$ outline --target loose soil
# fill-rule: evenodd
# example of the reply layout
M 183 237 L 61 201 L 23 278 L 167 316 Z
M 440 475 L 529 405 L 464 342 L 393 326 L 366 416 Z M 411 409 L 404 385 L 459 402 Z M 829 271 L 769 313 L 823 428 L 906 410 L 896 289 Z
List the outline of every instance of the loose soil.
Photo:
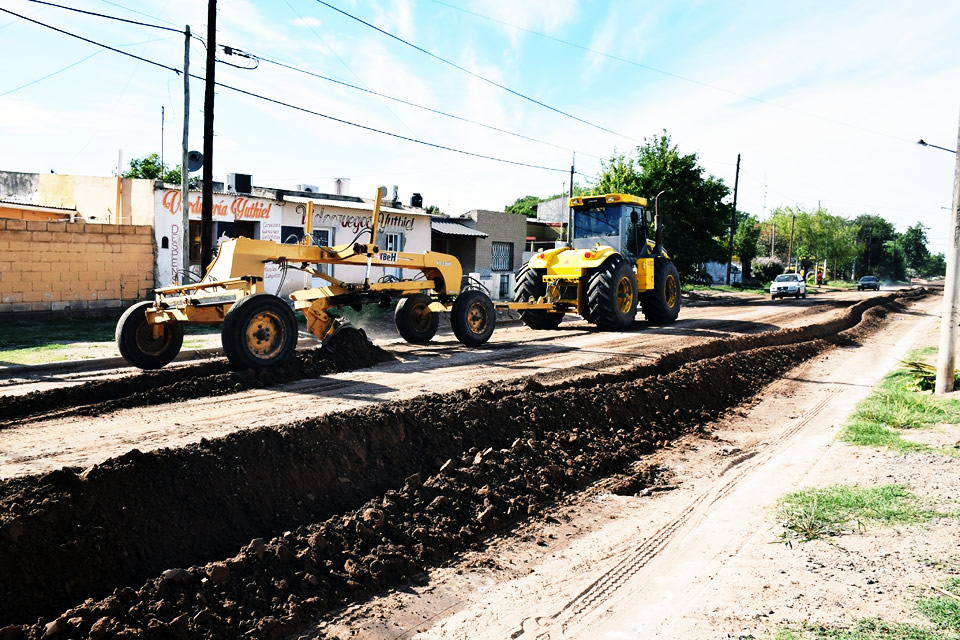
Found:
M 509 530 L 595 480 L 633 469 L 626 491 L 655 486 L 665 477 L 657 467 L 636 469 L 631 466 L 680 437 L 704 428 L 799 364 L 835 345 L 854 345 L 903 308 L 892 294 L 865 299 L 823 324 L 707 342 L 619 371 L 556 381 L 529 378 L 368 407 L 236 434 L 178 449 L 131 453 L 84 470 L 67 468 L 45 475 L 11 479 L 0 486 L 0 620 L 10 624 L 0 638 L 46 637 L 283 637 L 333 607 L 397 584 L 489 538 L 492 532 Z M 270 540 L 255 538 L 262 532 L 290 530 Z M 38 616 L 46 617 L 33 625 L 17 626 Z M 899 295 L 916 300 L 922 291 Z

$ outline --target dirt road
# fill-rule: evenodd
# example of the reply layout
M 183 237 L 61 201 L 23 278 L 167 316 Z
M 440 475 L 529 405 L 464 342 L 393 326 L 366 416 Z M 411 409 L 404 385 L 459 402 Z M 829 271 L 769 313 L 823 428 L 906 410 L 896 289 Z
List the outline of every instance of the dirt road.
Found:
M 863 389 L 882 371 L 873 336 L 907 334 L 928 319 L 929 299 L 852 293 L 775 304 L 761 299 L 684 309 L 684 320 L 666 328 L 638 324 L 630 334 L 600 334 L 580 325 L 552 333 L 505 327 L 487 349 L 467 350 L 443 339 L 426 348 L 387 344 L 395 362 L 367 342 L 346 342 L 266 375 L 231 372 L 212 362 L 148 375 L 109 375 L 73 386 L 46 380 L 28 394 L 8 393 L 2 400 L 10 418 L 0 430 L 5 480 L 0 486 L 0 636 L 11 639 L 66 636 L 125 637 L 390 637 L 422 631 L 429 637 L 575 637 L 642 624 L 663 626 L 669 603 L 623 620 L 640 575 L 643 603 L 668 602 L 677 593 L 705 592 L 702 583 L 689 582 L 733 547 L 699 526 L 783 457 L 802 470 L 804 457 L 788 451 L 819 415 L 833 414 L 832 397 L 853 400 L 850 391 L 820 393 L 809 410 L 800 405 L 775 412 L 715 426 L 756 395 L 795 395 L 798 381 L 785 374 L 820 354 L 849 354 L 864 379 L 834 381 L 832 389 Z M 382 589 L 404 585 L 416 592 L 423 572 L 467 551 L 463 565 L 436 573 L 412 602 L 382 600 L 317 628 L 315 622 L 336 606 L 358 602 Z M 673 552 L 672 560 L 695 563 L 657 591 L 655 567 Z M 643 518 L 610 530 L 599 524 L 626 514 Z M 349 372 L 350 353 L 371 367 Z M 695 553 L 675 545 L 700 536 Z M 775 472 L 760 484 L 778 486 Z
M 851 303 L 871 294 L 855 292 L 829 294 L 804 300 L 771 302 L 756 297 L 717 305 L 685 307 L 680 320 L 670 326 L 654 326 L 639 321 L 630 333 L 603 333 L 582 322 L 564 323 L 559 331 L 534 331 L 516 325 L 499 328 L 484 349 L 466 349 L 451 336 L 441 336 L 428 346 L 410 345 L 396 339 L 381 342 L 398 360 L 369 369 L 360 369 L 235 393 L 220 391 L 215 396 L 180 400 L 176 402 L 114 410 L 107 406 L 86 414 L 49 417 L 43 414 L 17 420 L 0 429 L 0 478 L 48 472 L 63 466 L 87 467 L 135 448 L 146 451 L 164 447 L 177 447 L 241 430 L 296 421 L 385 401 L 406 399 L 425 393 L 442 393 L 490 381 L 507 380 L 536 374 L 546 379 L 566 379 L 655 360 L 666 352 L 717 338 L 809 325 L 837 315 Z M 0 387 L 0 398 L 127 376 L 132 370 L 113 370 L 90 373 L 46 376 Z M 85 402 L 99 402 L 95 392 Z M 63 412 L 60 405 L 52 413 Z

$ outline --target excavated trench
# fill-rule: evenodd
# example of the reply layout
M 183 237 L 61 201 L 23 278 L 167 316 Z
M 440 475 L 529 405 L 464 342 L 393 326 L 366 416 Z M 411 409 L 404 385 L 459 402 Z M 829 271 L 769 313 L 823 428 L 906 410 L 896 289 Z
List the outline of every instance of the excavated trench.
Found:
M 835 344 L 852 344 L 877 327 L 888 311 L 900 309 L 897 297 L 918 298 L 926 293 L 914 291 L 869 298 L 849 308 L 842 316 L 825 324 L 714 341 L 672 353 L 647 366 L 545 385 L 533 379 L 484 385 L 465 391 L 386 403 L 289 424 L 243 432 L 175 450 L 133 451 L 79 473 L 70 469 L 0 483 L 0 627 L 0 640 L 48 637 L 132 637 L 187 638 L 285 637 L 329 609 L 403 581 L 483 539 L 493 531 L 511 527 L 594 480 L 619 472 L 674 438 L 701 427 L 752 396 L 793 367 Z M 634 481 L 638 487 L 653 479 L 653 470 Z

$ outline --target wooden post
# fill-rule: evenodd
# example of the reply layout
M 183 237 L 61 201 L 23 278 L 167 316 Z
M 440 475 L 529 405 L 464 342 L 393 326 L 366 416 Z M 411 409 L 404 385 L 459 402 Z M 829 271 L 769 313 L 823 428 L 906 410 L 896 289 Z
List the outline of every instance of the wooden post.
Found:
M 201 217 L 201 276 L 205 275 L 213 256 L 213 224 L 212 220 L 213 180 L 213 135 L 216 46 L 216 0 L 208 0 L 207 46 L 205 84 L 204 110 L 203 179 Z
M 186 24 L 185 31 L 184 60 L 184 104 L 182 142 L 181 177 L 181 204 L 182 208 L 181 251 L 181 265 L 184 276 L 184 284 L 190 268 L 189 197 L 189 124 L 190 102 L 190 87 L 189 64 L 190 42 L 191 35 L 190 26 Z
M 955 352 L 957 327 L 960 322 L 960 215 L 958 211 L 960 207 L 960 128 L 958 128 L 958 136 L 953 198 L 951 216 L 951 245 L 947 253 L 947 265 L 944 292 L 944 304 L 942 313 L 935 393 L 940 394 L 948 393 L 954 391 Z
M 731 283 L 731 272 L 732 266 L 733 244 L 736 222 L 736 210 L 738 190 L 739 171 L 740 167 L 741 154 L 738 153 L 736 166 L 735 181 L 733 204 L 733 210 L 731 218 L 728 247 L 728 260 L 726 272 L 726 284 L 728 287 Z

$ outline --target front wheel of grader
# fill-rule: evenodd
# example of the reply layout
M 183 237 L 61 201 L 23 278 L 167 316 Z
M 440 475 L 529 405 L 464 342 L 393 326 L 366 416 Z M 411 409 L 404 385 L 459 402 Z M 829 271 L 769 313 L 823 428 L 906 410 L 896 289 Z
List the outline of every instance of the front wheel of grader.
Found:
M 496 320 L 496 313 L 493 303 L 485 293 L 477 290 L 468 290 L 462 292 L 454 301 L 451 312 L 451 324 L 454 334 L 461 343 L 469 347 L 477 347 L 488 341 L 494 331 Z
M 175 359 L 181 348 L 184 334 L 182 324 L 152 324 L 147 321 L 145 313 L 154 303 L 147 301 L 133 305 L 126 310 L 118 322 L 115 333 L 116 343 L 123 358 L 131 364 L 142 369 L 159 369 Z
M 426 344 L 433 338 L 439 327 L 439 314 L 431 311 L 429 307 L 433 301 L 429 295 L 422 293 L 418 293 L 400 299 L 396 307 L 394 315 L 396 329 L 403 339 L 412 344 Z
M 245 297 L 233 305 L 224 319 L 221 331 L 221 339 L 225 355 L 234 367 L 242 369 L 250 368 L 263 369 L 282 363 L 291 356 L 296 346 L 298 336 L 296 319 L 292 310 L 281 298 L 271 294 L 261 293 Z

